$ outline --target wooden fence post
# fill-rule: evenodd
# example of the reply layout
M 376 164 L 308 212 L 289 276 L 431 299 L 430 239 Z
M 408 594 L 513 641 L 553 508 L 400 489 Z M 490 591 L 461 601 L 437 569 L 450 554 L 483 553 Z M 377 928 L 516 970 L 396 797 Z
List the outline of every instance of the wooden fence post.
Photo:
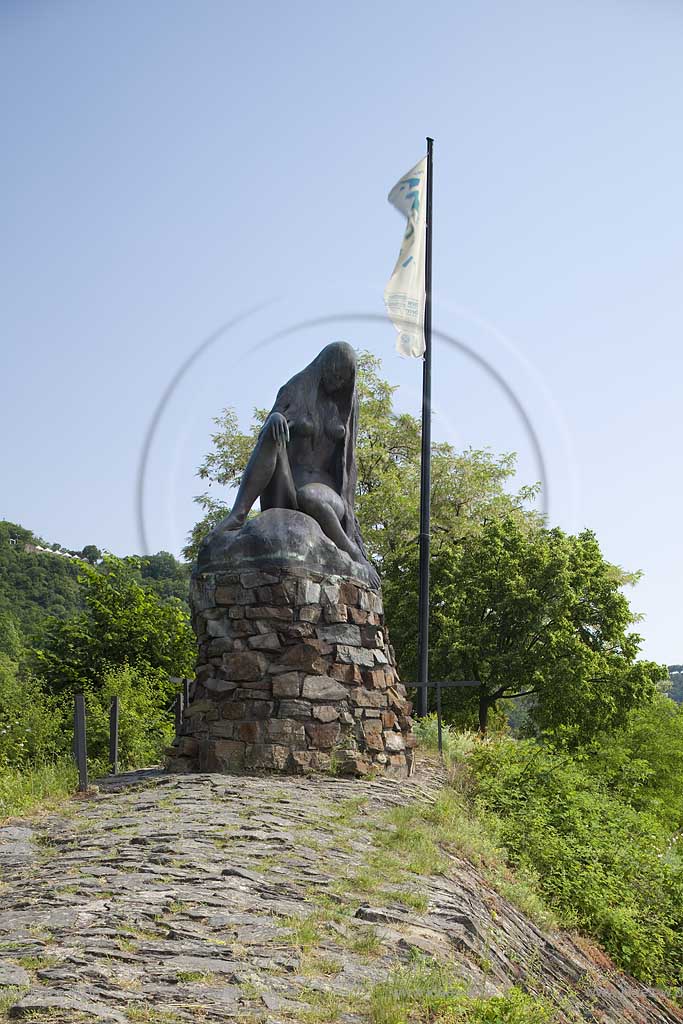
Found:
M 79 693 L 75 696 L 74 719 L 74 732 L 76 759 L 78 768 L 79 780 L 78 790 L 85 793 L 88 789 L 87 747 L 86 726 L 86 713 L 84 695 Z
M 119 696 L 114 696 L 111 701 L 109 721 L 109 757 L 112 774 L 118 774 L 118 752 L 119 730 Z
M 179 735 L 183 718 L 183 697 L 182 693 L 179 693 L 176 698 L 174 707 L 175 715 L 175 725 L 176 735 Z

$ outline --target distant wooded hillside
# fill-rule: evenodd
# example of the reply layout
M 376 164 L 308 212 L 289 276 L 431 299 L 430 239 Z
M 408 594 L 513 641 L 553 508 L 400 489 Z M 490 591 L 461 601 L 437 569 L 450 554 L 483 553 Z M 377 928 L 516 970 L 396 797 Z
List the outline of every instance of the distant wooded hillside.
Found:
M 0 523 L 0 620 L 11 619 L 26 638 L 39 636 L 44 620 L 50 615 L 64 620 L 81 609 L 81 598 L 77 578 L 83 561 L 97 566 L 102 554 L 95 545 L 89 544 L 80 551 L 69 550 L 56 543 L 49 543 L 18 524 L 3 520 Z M 187 604 L 189 573 L 189 566 L 178 561 L 171 553 L 162 552 L 140 559 L 132 557 L 130 561 L 139 563 L 139 576 L 145 584 L 162 598 L 176 597 Z
M 673 700 L 680 704 L 683 704 L 683 665 L 670 665 L 668 668 L 670 678 L 672 682 L 672 686 L 669 695 Z

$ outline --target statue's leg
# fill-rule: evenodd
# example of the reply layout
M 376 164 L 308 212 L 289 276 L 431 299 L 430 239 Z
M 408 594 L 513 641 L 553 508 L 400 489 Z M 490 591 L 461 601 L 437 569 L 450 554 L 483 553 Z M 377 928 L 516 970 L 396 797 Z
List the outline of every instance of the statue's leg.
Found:
M 296 486 L 293 479 L 286 447 L 279 446 L 277 456 L 275 468 L 270 480 L 260 495 L 261 511 L 272 508 L 298 509 Z
M 244 472 L 238 492 L 230 514 L 225 522 L 225 528 L 229 530 L 237 530 L 243 525 L 250 510 L 257 498 L 270 491 L 275 499 L 281 497 L 286 501 L 288 485 L 286 481 L 288 477 L 292 500 L 296 501 L 294 485 L 291 481 L 291 473 L 285 447 L 276 441 L 270 431 L 263 431 L 260 435 Z M 285 504 L 274 507 L 297 507 Z M 265 506 L 262 501 L 262 507 L 273 507 L 272 503 Z
M 344 503 L 339 495 L 328 486 L 316 483 L 303 485 L 297 492 L 297 498 L 299 509 L 314 518 L 320 525 L 324 533 L 341 549 L 345 551 L 356 561 L 365 561 L 358 547 L 347 535 L 341 525 L 341 519 L 345 513 Z

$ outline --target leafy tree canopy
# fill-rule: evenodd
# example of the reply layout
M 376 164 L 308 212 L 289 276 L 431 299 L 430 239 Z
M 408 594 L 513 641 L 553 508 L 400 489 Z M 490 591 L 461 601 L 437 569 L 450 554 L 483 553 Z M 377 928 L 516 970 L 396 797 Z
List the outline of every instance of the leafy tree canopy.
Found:
M 35 664 L 50 690 L 56 693 L 72 693 L 87 689 L 96 689 L 110 670 L 128 665 L 140 672 L 155 672 L 167 676 L 184 676 L 190 673 L 194 658 L 194 640 L 187 611 L 177 599 L 163 600 L 141 583 L 135 558 L 123 560 L 106 555 L 102 567 L 95 568 L 82 562 L 78 583 L 82 591 L 84 610 L 65 621 L 53 618 L 47 622 L 41 649 L 34 651 Z
M 80 598 L 77 580 L 80 564 L 77 560 L 31 550 L 37 546 L 48 547 L 45 543 L 28 530 L 16 524 L 6 521 L 0 521 L 0 610 L 11 615 L 17 628 L 28 638 L 37 633 L 46 616 L 65 618 L 80 608 Z

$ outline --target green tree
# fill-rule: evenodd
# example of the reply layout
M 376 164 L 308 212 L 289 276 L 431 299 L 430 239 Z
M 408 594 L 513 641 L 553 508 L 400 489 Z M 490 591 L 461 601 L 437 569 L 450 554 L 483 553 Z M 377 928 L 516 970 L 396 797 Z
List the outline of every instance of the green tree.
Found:
M 24 643 L 22 635 L 18 627 L 14 616 L 8 611 L 0 607 L 0 654 L 4 654 L 10 659 L 18 661 L 22 655 L 24 650 Z
M 91 544 L 85 546 L 82 550 L 81 557 L 86 561 L 93 565 L 97 563 L 101 558 L 102 554 L 99 548 Z
M 491 709 L 500 701 L 533 694 L 536 698 L 529 711 L 538 728 L 550 730 L 565 743 L 585 742 L 601 730 L 623 722 L 630 708 L 653 695 L 662 667 L 636 659 L 641 637 L 627 630 L 635 618 L 621 589 L 625 575 L 604 560 L 594 535 L 587 531 L 577 537 L 508 519 L 488 521 L 458 544 L 444 543 L 436 549 L 432 566 L 432 677 L 479 680 L 477 695 L 448 695 L 449 706 L 477 700 L 480 732 L 486 732 Z M 416 570 L 416 556 L 402 567 L 402 576 L 390 579 L 397 628 L 402 637 L 414 629 L 416 605 L 407 581 Z M 415 641 L 409 654 L 414 657 Z
M 138 570 L 140 579 L 144 586 L 151 590 L 163 599 L 176 598 L 182 602 L 184 606 L 188 607 L 190 568 L 188 564 L 179 561 L 170 553 L 163 550 L 158 553 L 141 558 L 132 558 L 131 565 Z
M 109 671 L 128 665 L 145 674 L 160 672 L 163 676 L 184 676 L 190 673 L 194 658 L 194 641 L 187 612 L 176 599 L 162 600 L 139 581 L 139 567 L 134 559 L 122 560 L 107 554 L 103 566 L 96 568 L 82 563 L 78 581 L 83 593 L 84 611 L 63 622 L 54 618 L 48 621 L 41 648 L 34 650 L 34 662 L 51 692 L 69 694 L 85 690 L 97 690 Z M 173 688 L 168 686 L 168 696 Z
M 4 653 L 0 653 L 0 770 L 7 766 L 22 768 L 53 758 L 57 754 L 64 752 L 68 742 L 64 729 L 65 724 L 63 711 L 58 701 L 44 692 L 41 682 L 29 673 L 20 669 L 18 663 Z
M 590 771 L 621 799 L 637 810 L 653 814 L 673 832 L 683 829 L 683 707 L 658 692 L 650 703 L 637 706 L 631 710 L 624 725 L 601 739 L 592 750 L 586 752 L 586 763 Z
M 81 566 L 79 561 L 44 552 L 34 550 L 37 546 L 46 547 L 46 543 L 18 524 L 0 520 L 0 610 L 10 613 L 21 633 L 28 638 L 38 633 L 46 617 L 51 616 L 66 618 L 80 607 L 80 597 L 77 579 Z

